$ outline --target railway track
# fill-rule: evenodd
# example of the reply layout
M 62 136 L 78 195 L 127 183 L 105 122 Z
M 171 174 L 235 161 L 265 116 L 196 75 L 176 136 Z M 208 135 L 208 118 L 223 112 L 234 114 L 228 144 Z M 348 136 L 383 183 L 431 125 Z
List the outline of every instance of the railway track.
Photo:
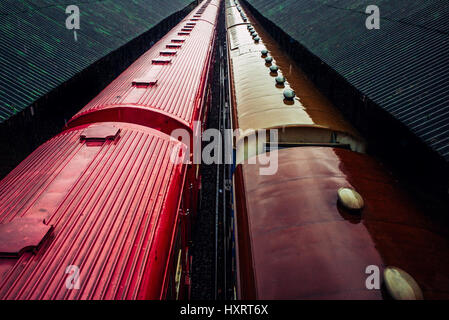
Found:
M 233 297 L 232 246 L 232 238 L 231 227 L 233 223 L 231 205 L 231 165 L 227 164 L 232 154 L 225 154 L 224 143 L 221 143 L 219 156 L 220 164 L 203 164 L 201 168 L 202 184 L 199 216 L 195 224 L 193 255 L 193 278 L 192 299 L 202 299 L 227 300 Z M 226 38 L 224 23 L 224 16 L 223 11 L 219 19 L 217 38 L 217 46 L 212 87 L 212 101 L 208 116 L 207 129 L 211 128 L 218 129 L 225 140 L 232 141 L 227 130 L 231 128 L 230 119 L 228 69 L 227 61 Z M 225 11 L 223 6 L 221 10 Z M 228 161 L 224 160 L 228 157 Z

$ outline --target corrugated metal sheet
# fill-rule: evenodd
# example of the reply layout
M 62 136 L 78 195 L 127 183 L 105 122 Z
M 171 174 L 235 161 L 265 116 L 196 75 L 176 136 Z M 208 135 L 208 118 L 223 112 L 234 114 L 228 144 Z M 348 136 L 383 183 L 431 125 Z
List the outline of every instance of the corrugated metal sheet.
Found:
M 140 107 L 150 111 L 155 110 L 160 113 L 166 114 L 176 119 L 188 127 L 191 127 L 198 113 L 203 98 L 206 81 L 209 72 L 215 34 L 215 27 L 218 14 L 218 0 L 208 3 L 204 1 L 205 9 L 198 21 L 194 17 L 198 9 L 194 10 L 134 63 L 95 98 L 73 117 L 69 125 L 81 123 L 83 117 L 98 110 L 102 110 L 114 108 L 131 106 Z M 135 79 L 141 79 L 157 73 L 157 81 L 154 85 L 142 88 L 134 85 Z M 180 48 L 171 48 L 177 52 L 169 56 L 165 56 L 160 52 L 167 49 L 167 45 L 180 44 Z M 188 22 L 195 22 L 194 28 L 186 35 L 179 35 L 180 31 L 186 26 Z M 157 59 L 171 59 L 163 64 L 154 65 Z M 148 114 L 148 119 L 158 117 Z M 132 121 L 127 118 L 120 121 Z M 150 72 L 157 67 L 157 72 Z
M 449 18 L 449 2 L 436 0 L 426 1 L 413 1 L 405 0 L 397 1 L 379 0 L 374 3 L 380 8 L 381 21 L 379 30 L 367 30 L 365 26 L 365 9 L 369 2 L 357 0 L 286 0 L 280 1 L 258 0 L 248 0 L 260 13 L 273 22 L 339 73 L 361 92 L 407 126 L 410 130 L 448 161 L 449 157 L 449 82 L 446 77 L 449 70 Z
M 85 1 L 78 3 L 71 1 L 40 0 L 1 0 L 0 8 L 0 122 L 4 121 L 96 61 L 148 30 L 167 17 L 188 5 L 191 0 L 172 0 L 168 1 L 158 0 L 136 0 L 132 1 L 124 0 Z M 74 32 L 66 29 L 65 21 L 68 16 L 65 12 L 66 6 L 76 3 L 80 10 L 80 30 L 77 31 L 78 41 L 74 41 Z
M 186 146 L 157 131 L 140 126 L 121 123 L 104 123 L 79 127 L 65 131 L 41 146 L 0 182 L 0 192 L 2 199 L 0 206 L 0 222 L 3 226 L 19 217 L 42 217 L 37 223 L 54 226 L 52 234 L 35 253 L 26 252 L 16 259 L 0 258 L 0 299 L 137 299 L 146 298 L 159 299 L 162 283 L 178 212 L 178 207 L 185 174 L 185 167 L 182 163 L 176 164 L 169 159 L 172 152 L 180 153 Z M 95 137 L 85 129 L 92 128 L 100 133 L 98 128 L 108 129 L 112 127 L 121 130 L 117 138 L 103 142 L 79 140 L 81 135 Z M 71 265 L 78 266 L 80 271 L 80 289 L 70 291 L 66 286 L 66 268 Z

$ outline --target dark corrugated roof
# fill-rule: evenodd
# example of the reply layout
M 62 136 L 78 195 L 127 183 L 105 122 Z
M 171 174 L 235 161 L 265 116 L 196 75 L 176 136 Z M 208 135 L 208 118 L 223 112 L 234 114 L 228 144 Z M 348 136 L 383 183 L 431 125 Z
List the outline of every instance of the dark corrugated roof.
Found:
M 187 6 L 192 0 L 115 0 L 79 1 L 75 2 L 67 0 L 1 0 L 0 6 L 0 122 L 4 121 L 14 114 L 20 111 L 91 64 L 148 30 L 164 19 Z M 74 32 L 66 29 L 65 22 L 68 16 L 64 11 L 69 4 L 76 4 L 80 10 L 80 30 L 77 31 L 78 41 L 74 42 Z
M 280 1 L 264 0 L 247 0 L 252 6 L 340 74 L 361 92 L 407 126 L 410 130 L 448 161 L 449 157 L 449 19 L 449 1 L 434 0 L 422 1 L 396 0 L 379 0 L 372 4 L 379 6 L 381 21 L 379 30 L 367 30 L 365 26 L 365 9 L 369 2 L 358 0 L 284 0 Z

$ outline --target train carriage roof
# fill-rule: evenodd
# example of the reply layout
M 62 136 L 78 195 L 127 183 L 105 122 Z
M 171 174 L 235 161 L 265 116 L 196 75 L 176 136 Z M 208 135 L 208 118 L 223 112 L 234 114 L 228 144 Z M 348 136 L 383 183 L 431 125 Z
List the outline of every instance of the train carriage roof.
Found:
M 284 148 L 278 151 L 278 171 L 273 175 L 259 175 L 260 164 L 246 164 L 238 165 L 235 173 L 236 213 L 240 274 L 239 284 L 245 295 L 240 298 L 278 299 L 379 299 L 383 296 L 381 290 L 368 290 L 365 286 L 367 265 L 376 265 L 382 270 L 387 266 L 399 267 L 413 276 L 420 286 L 426 299 L 449 298 L 449 250 L 448 231 L 431 212 L 419 206 L 403 192 L 403 187 L 378 164 L 366 155 L 346 150 L 320 147 Z M 363 210 L 356 212 L 348 210 L 338 203 L 338 191 L 341 187 L 354 189 L 362 196 L 364 203 Z
M 0 182 L 0 192 L 2 199 L 0 206 L 0 299 L 160 299 L 168 254 L 177 221 L 179 201 L 185 175 L 185 167 L 170 160 L 172 153 L 185 153 L 185 145 L 155 130 L 136 125 L 106 122 L 101 124 L 86 125 L 67 130 L 42 145 Z M 79 290 L 72 290 L 66 286 L 68 275 L 67 268 L 79 269 Z
M 230 24 L 229 18 L 227 28 L 230 63 L 231 85 L 233 105 L 233 126 L 241 130 L 236 139 L 236 143 L 239 147 L 237 153 L 237 164 L 251 156 L 260 152 L 255 146 L 249 145 L 244 138 L 253 135 L 258 129 L 278 129 L 279 143 L 308 143 L 329 144 L 334 143 L 349 146 L 353 151 L 364 152 L 366 143 L 356 130 L 345 120 L 341 114 L 312 84 L 305 75 L 271 37 L 258 24 L 254 24 L 249 16 L 249 24 Z M 284 97 L 284 90 L 293 89 L 297 97 L 289 100 Z M 255 42 L 248 29 L 252 25 L 261 39 Z M 278 85 L 274 79 L 278 76 L 284 76 L 286 81 L 283 85 Z M 230 11 L 233 7 L 228 6 L 228 15 L 240 15 L 239 11 Z M 273 73 L 270 69 L 271 66 L 278 66 L 278 71 Z M 267 56 L 260 53 L 263 49 L 268 50 Z M 271 57 L 272 61 L 267 63 L 265 57 Z
M 218 1 L 203 1 L 200 6 L 196 7 L 191 13 L 154 45 L 70 120 L 68 126 L 75 126 L 85 122 L 101 121 L 123 121 L 136 123 L 156 128 L 169 134 L 172 130 L 180 127 L 191 128 L 200 115 L 213 50 L 214 36 L 218 12 Z

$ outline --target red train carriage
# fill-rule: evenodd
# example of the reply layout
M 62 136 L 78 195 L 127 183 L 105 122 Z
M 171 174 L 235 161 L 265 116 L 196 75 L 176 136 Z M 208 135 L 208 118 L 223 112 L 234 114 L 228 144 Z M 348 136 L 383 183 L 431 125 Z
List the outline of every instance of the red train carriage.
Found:
M 135 62 L 68 122 L 67 127 L 77 126 L 81 124 L 105 121 L 118 121 L 138 124 L 154 128 L 169 135 L 176 129 L 186 129 L 191 138 L 190 145 L 190 151 L 193 145 L 193 136 L 199 136 L 202 127 L 194 127 L 196 121 L 205 123 L 210 99 L 210 76 L 212 72 L 219 4 L 218 0 L 208 0 L 203 2 L 175 27 Z M 188 185 L 193 191 L 193 198 L 197 197 L 200 186 L 199 168 L 197 163 L 189 167 L 188 174 Z M 193 214 L 197 209 L 195 205 L 192 208 Z
M 198 168 L 187 164 L 191 158 L 187 145 L 170 137 L 171 130 L 183 128 L 192 134 L 194 121 L 205 121 L 209 97 L 209 77 L 212 65 L 219 0 L 202 1 L 199 6 L 69 121 L 66 130 L 40 147 L 0 182 L 0 299 L 156 299 L 188 297 L 190 261 L 188 246 L 191 213 L 196 211 L 196 201 L 200 178 Z M 185 162 L 172 162 L 171 155 L 176 155 Z
M 202 121 L 207 114 L 205 106 L 208 99 L 209 78 L 212 68 L 213 57 L 219 1 L 204 1 L 204 2 L 154 45 L 68 122 L 68 128 L 82 124 L 105 121 L 119 121 L 139 124 L 154 128 L 170 135 L 174 129 L 183 128 L 193 130 L 194 121 Z
M 238 296 L 243 299 L 383 299 L 382 290 L 368 290 L 366 286 L 366 268 L 371 265 L 378 266 L 381 274 L 386 266 L 398 267 L 411 275 L 420 287 L 425 299 L 449 299 L 449 252 L 448 231 L 410 198 L 392 176 L 368 156 L 341 149 L 321 147 L 304 147 L 278 150 L 278 172 L 273 175 L 259 175 L 259 164 L 238 164 L 235 173 L 236 217 L 238 264 Z M 364 207 L 359 211 L 350 211 L 338 202 L 338 191 L 341 187 L 356 190 L 363 197 Z
M 181 201 L 186 173 L 185 165 L 170 160 L 171 153 L 184 154 L 187 146 L 154 129 L 132 124 L 106 123 L 85 125 L 67 130 L 47 142 L 36 150 L 0 183 L 2 198 L 0 205 L 0 299 L 158 299 L 176 296 L 176 292 L 183 294 L 185 279 L 174 279 L 174 268 L 188 272 L 186 245 L 182 229 L 186 226 L 182 216 L 186 209 Z M 69 288 L 71 274 L 66 273 L 70 268 L 79 273 L 79 288 Z

